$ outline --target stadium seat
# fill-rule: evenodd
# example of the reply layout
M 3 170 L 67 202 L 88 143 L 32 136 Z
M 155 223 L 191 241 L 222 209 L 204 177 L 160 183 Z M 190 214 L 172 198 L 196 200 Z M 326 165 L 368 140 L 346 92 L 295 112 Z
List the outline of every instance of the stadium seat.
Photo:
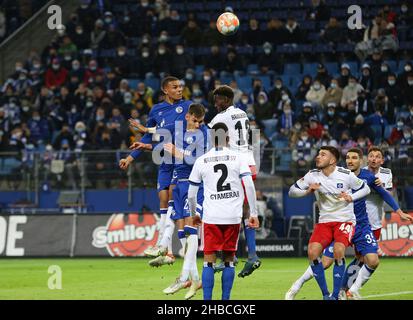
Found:
M 390 72 L 392 72 L 396 73 L 397 71 L 397 62 L 394 60 L 385 60 L 384 63 L 387 63 L 390 68 Z
M 127 79 L 129 87 L 132 89 L 136 89 L 137 88 L 137 84 L 142 80 L 138 79 Z
M 330 75 L 333 75 L 338 73 L 339 72 L 338 68 L 338 64 L 335 62 L 326 62 L 328 63 L 324 63 L 324 65 Z
M 374 144 L 377 145 L 379 144 L 382 138 L 383 134 L 383 130 L 381 125 L 370 125 L 371 129 L 374 131 L 375 135 L 375 137 Z
M 352 75 L 358 75 L 359 73 L 359 69 L 358 62 L 356 61 L 345 61 L 347 62 L 342 62 L 349 65 L 350 69 Z
M 390 136 L 392 131 L 395 126 L 393 125 L 388 125 L 385 127 L 384 134 L 384 139 L 388 139 Z
M 158 90 L 160 87 L 160 79 L 158 78 L 149 78 L 144 80 L 145 85 L 152 88 L 154 90 Z
M 224 84 L 229 85 L 232 80 L 233 82 L 234 78 L 231 76 L 221 76 L 220 78 L 221 84 Z
M 250 74 L 258 74 L 260 72 L 257 64 L 249 64 L 247 67 L 247 73 Z
M 314 77 L 316 75 L 317 71 L 317 69 L 318 63 L 306 63 L 304 64 L 303 65 L 303 74 L 309 74 Z
M 246 92 L 250 92 L 252 83 L 252 77 L 247 75 L 248 76 L 240 76 L 235 78 L 236 82 L 237 80 L 238 87 L 239 87 L 241 91 Z
M 297 75 L 301 73 L 301 65 L 298 63 L 288 63 L 284 65 L 283 75 Z
M 270 76 L 266 75 L 258 75 L 260 76 L 256 76 L 253 78 L 257 78 L 261 80 L 263 85 L 263 86 L 267 92 L 271 89 L 272 85 L 271 87 L 271 80 Z

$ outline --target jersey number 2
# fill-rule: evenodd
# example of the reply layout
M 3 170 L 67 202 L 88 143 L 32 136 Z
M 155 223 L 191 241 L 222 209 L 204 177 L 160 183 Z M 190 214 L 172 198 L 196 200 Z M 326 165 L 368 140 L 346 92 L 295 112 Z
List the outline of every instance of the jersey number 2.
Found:
M 230 183 L 224 184 L 225 181 L 228 176 L 228 169 L 226 165 L 224 164 L 218 164 L 214 166 L 214 171 L 215 173 L 219 171 L 223 172 L 217 183 L 217 191 L 219 192 L 224 191 L 231 190 L 231 186 Z

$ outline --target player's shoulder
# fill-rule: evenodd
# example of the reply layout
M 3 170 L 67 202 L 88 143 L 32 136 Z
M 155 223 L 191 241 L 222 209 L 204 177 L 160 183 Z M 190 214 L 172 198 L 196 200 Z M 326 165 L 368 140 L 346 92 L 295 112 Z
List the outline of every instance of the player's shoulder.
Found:
M 349 175 L 351 174 L 351 170 L 341 167 L 337 167 L 337 172 L 341 174 Z
M 392 173 L 391 169 L 387 168 L 380 167 L 379 172 L 380 173 L 382 174 L 391 175 Z
M 376 178 L 374 174 L 368 170 L 366 169 L 361 169 L 359 174 L 358 177 L 359 178 L 366 181 L 368 184 L 373 183 Z
M 315 175 L 320 173 L 322 171 L 319 169 L 313 169 L 309 170 L 307 174 L 311 175 Z

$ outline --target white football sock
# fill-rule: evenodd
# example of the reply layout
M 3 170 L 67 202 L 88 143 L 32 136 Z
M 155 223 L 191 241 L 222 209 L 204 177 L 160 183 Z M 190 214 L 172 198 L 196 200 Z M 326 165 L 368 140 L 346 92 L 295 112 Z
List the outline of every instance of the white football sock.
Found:
M 165 227 L 163 236 L 160 243 L 160 246 L 164 248 L 168 248 L 168 253 L 172 253 L 172 237 L 175 227 L 175 222 L 167 216 L 165 223 Z
M 196 260 L 198 245 L 198 239 L 197 235 L 191 234 L 188 236 L 187 243 L 187 249 L 184 258 L 183 271 L 182 269 L 181 281 L 189 280 L 188 279 L 190 273 L 191 275 L 193 280 L 197 280 L 194 276 L 193 272 L 194 264 L 196 268 Z M 198 276 L 198 281 L 199 279 L 199 274 Z
M 354 283 L 349 290 L 353 293 L 356 292 L 358 292 L 364 284 L 368 281 L 375 270 L 368 267 L 368 266 L 364 264 L 361 268 L 357 277 Z
M 311 268 L 311 266 L 309 266 L 301 277 L 295 281 L 294 286 L 298 291 L 304 284 L 304 283 L 308 281 L 313 278 L 313 272 Z
M 159 246 L 164 233 L 166 217 L 167 217 L 167 214 L 160 214 L 160 221 L 159 236 L 157 241 L 156 246 Z

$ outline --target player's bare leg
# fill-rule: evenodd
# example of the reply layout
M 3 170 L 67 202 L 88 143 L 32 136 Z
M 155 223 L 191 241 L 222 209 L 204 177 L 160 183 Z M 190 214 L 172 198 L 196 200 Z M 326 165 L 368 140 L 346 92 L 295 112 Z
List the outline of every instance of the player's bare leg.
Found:
M 313 278 L 313 272 L 311 268 L 311 266 L 309 266 L 301 277 L 295 281 L 291 287 L 287 292 L 285 295 L 285 300 L 293 300 L 300 290 L 305 283 Z M 327 270 L 334 263 L 334 259 L 323 255 L 322 260 L 322 262 L 324 270 Z

